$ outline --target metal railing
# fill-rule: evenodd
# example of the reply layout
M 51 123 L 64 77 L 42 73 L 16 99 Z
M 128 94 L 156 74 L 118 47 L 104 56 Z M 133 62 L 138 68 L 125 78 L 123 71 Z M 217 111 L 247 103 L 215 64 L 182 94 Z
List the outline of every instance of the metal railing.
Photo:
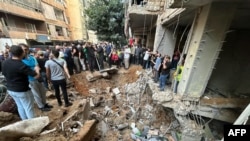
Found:
M 41 5 L 40 0 L 38 1 L 40 2 L 38 2 L 34 0 L 31 2 L 27 0 L 0 0 L 0 2 L 2 2 L 9 3 L 9 4 L 18 6 L 28 10 L 30 10 L 41 13 L 42 12 L 42 8 Z

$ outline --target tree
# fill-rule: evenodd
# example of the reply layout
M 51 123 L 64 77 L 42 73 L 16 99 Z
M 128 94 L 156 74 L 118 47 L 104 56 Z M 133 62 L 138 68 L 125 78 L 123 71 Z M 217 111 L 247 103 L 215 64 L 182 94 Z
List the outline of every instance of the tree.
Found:
M 126 42 L 125 36 L 124 33 L 124 13 L 123 4 L 121 0 L 93 0 L 95 1 L 91 1 L 90 5 L 85 11 L 85 12 L 88 17 L 87 23 L 88 29 L 96 31 L 97 33 L 98 40 L 100 40 L 112 42 L 115 44 L 125 44 Z

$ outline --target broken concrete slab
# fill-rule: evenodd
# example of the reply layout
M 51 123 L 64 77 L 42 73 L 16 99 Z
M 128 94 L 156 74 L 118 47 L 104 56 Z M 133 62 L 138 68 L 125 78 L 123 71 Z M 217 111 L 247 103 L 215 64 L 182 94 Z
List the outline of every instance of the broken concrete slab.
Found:
M 125 124 L 120 124 L 115 126 L 118 130 L 122 130 L 128 127 L 129 124 L 127 123 L 123 123 Z
M 155 93 L 152 95 L 152 99 L 158 103 L 159 104 L 161 104 L 165 102 L 172 101 L 173 98 L 171 94 L 163 93 Z
M 92 94 L 96 94 L 97 92 L 97 90 L 95 89 L 89 89 L 89 93 Z
M 86 79 L 90 82 L 97 80 L 101 78 L 102 78 L 102 74 L 99 72 L 95 72 L 93 73 L 89 73 L 86 75 Z
M 89 99 L 90 107 L 95 107 L 94 103 L 92 98 Z
M 101 73 L 106 72 L 110 74 L 113 74 L 118 72 L 118 68 L 116 67 L 113 67 L 105 69 L 98 71 Z
M 217 108 L 244 108 L 250 103 L 250 99 L 248 98 L 220 98 L 203 98 L 200 100 L 200 104 L 204 106 L 208 105 L 209 106 Z
M 113 91 L 112 92 L 117 95 L 121 93 L 120 92 L 119 88 L 115 88 L 111 90 Z
M 110 76 L 107 72 L 102 72 L 101 75 L 102 73 L 102 77 L 107 79 L 111 78 L 111 74 Z
M 102 120 L 100 124 L 101 124 L 102 136 L 106 136 L 104 135 L 108 132 L 109 128 L 109 125 L 108 127 L 107 123 Z
M 0 140 L 15 140 L 22 137 L 26 136 L 27 137 L 37 135 L 41 132 L 43 128 L 49 124 L 49 117 L 47 116 L 43 116 L 45 117 L 39 117 L 26 120 L 23 120 L 7 126 L 0 128 Z
M 83 99 L 81 103 L 83 106 L 82 105 L 82 110 L 79 112 L 81 112 L 83 116 L 82 117 L 83 119 L 81 120 L 87 120 L 89 116 L 90 112 L 90 101 L 86 99 Z
M 85 122 L 83 126 L 84 127 L 81 127 L 80 131 L 69 140 L 71 141 L 90 141 L 95 134 L 96 130 L 96 124 L 97 124 L 96 120 L 89 120 Z
M 106 87 L 106 90 L 105 91 L 107 94 L 110 93 L 111 89 L 111 87 Z

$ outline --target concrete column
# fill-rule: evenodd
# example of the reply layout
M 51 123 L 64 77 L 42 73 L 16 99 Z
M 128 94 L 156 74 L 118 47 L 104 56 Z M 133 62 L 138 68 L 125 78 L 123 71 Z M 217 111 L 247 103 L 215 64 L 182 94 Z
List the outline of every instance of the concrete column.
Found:
M 176 40 L 177 39 L 173 37 L 173 31 L 170 30 L 163 26 L 160 21 L 160 16 L 158 16 L 156 31 L 155 36 L 154 46 L 153 50 L 154 52 L 158 50 L 163 55 L 168 55 L 172 56 L 172 55 L 174 51 Z
M 194 23 L 193 35 L 192 35 L 190 43 L 188 47 L 189 48 L 184 67 L 182 79 L 181 79 L 178 90 L 178 93 L 182 94 L 186 94 L 192 97 L 197 97 L 201 96 L 204 92 L 216 61 L 220 52 L 223 41 L 225 37 L 225 33 L 228 29 L 230 25 L 236 9 L 236 4 L 220 3 L 211 3 L 200 8 L 197 17 L 196 21 Z

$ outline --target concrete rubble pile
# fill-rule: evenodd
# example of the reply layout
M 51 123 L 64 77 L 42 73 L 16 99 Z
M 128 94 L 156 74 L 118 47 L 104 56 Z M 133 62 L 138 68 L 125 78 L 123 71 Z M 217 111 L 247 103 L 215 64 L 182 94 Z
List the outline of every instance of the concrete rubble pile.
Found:
M 196 141 L 201 139 L 201 137 L 205 135 L 204 134 L 203 126 L 205 122 L 201 116 L 196 115 L 194 111 L 196 110 L 199 105 L 197 101 L 193 100 L 193 101 L 188 100 L 184 100 L 182 96 L 178 95 L 174 95 L 171 90 L 172 89 L 168 89 L 163 92 L 159 92 L 157 89 L 157 85 L 155 85 L 155 83 L 149 81 L 149 87 L 153 94 L 152 97 L 153 101 L 159 105 L 159 106 L 163 106 L 165 108 L 173 109 L 173 111 L 174 115 L 181 127 L 181 135 L 182 140 Z
M 49 121 L 49 117 L 47 116 L 35 118 L 28 120 L 18 121 L 8 125 L 4 124 L 4 122 L 10 122 L 15 120 L 14 114 L 6 112 L 0 111 L 0 125 L 2 125 L 2 128 L 0 128 L 0 140 L 8 140 L 12 141 L 24 139 L 31 140 L 35 136 L 39 136 L 43 140 L 44 135 L 46 139 L 51 138 L 46 136 L 50 134 L 64 134 L 60 137 L 58 139 L 63 138 L 67 140 L 84 140 L 93 136 L 95 130 L 96 124 L 96 120 L 88 120 L 90 108 L 90 101 L 84 98 L 77 92 L 71 88 L 69 91 L 69 97 L 70 101 L 77 101 L 78 104 L 76 110 L 69 110 L 65 108 L 58 109 L 58 113 L 60 113 L 62 119 L 59 120 Z M 49 123 L 55 125 L 48 129 L 47 126 Z M 53 94 L 51 94 L 47 97 L 53 97 Z M 50 136 L 56 140 L 56 137 Z
M 155 104 L 152 99 L 152 94 L 148 86 L 149 78 L 147 73 L 143 72 L 136 72 L 137 75 L 139 75 L 139 79 L 133 83 L 125 84 L 125 86 L 112 88 L 108 87 L 105 92 L 101 92 L 98 88 L 90 89 L 89 92 L 93 95 L 90 99 L 90 105 L 92 109 L 90 113 L 90 119 L 95 119 L 99 122 L 97 130 L 100 134 L 99 138 L 106 140 L 120 140 L 129 139 L 147 141 L 157 141 L 159 140 L 164 141 L 169 139 L 167 138 L 173 138 L 171 134 L 171 130 L 177 130 L 179 126 L 178 121 L 174 117 L 174 115 L 170 110 L 168 114 L 162 107 Z M 160 112 L 164 116 L 162 117 L 169 119 L 171 123 L 164 123 L 165 120 L 160 120 Z M 168 137 L 167 134 L 171 136 L 172 137 Z

